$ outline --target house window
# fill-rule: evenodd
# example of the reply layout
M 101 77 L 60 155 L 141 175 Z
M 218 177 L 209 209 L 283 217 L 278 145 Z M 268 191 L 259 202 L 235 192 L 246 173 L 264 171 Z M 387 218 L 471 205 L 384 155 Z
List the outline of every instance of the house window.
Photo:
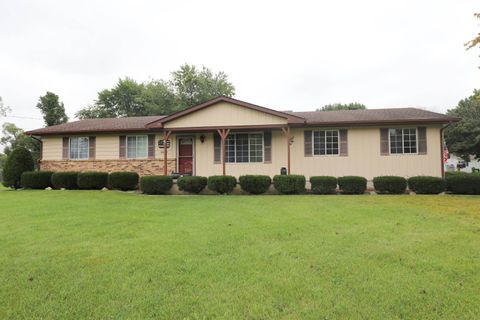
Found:
M 410 154 L 417 153 L 417 135 L 416 128 L 397 128 L 393 129 L 389 129 L 390 151 L 391 154 Z
M 89 157 L 89 138 L 87 137 L 70 137 L 69 142 L 69 158 L 73 160 L 79 160 L 88 159 Z
M 320 131 L 312 131 L 313 139 L 313 155 L 339 155 L 339 130 L 322 130 Z
M 145 135 L 142 135 L 138 136 L 127 136 L 127 158 L 133 159 L 136 158 L 145 158 L 147 157 L 148 149 L 148 137 Z
M 259 162 L 263 162 L 263 133 L 237 133 L 228 135 L 225 141 L 225 162 L 230 163 L 240 163 Z

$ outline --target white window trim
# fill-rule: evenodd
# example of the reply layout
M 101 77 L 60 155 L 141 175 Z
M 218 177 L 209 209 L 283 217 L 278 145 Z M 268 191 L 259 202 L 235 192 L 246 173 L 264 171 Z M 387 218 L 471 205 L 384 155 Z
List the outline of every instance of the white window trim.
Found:
M 317 130 L 312 130 L 312 144 L 311 148 L 312 148 L 311 152 L 312 156 L 317 157 L 336 157 L 340 155 L 340 134 L 339 129 L 315 129 Z M 336 154 L 323 154 L 325 155 L 319 154 L 315 154 L 314 151 L 314 147 L 315 143 L 314 138 L 314 132 L 319 132 L 321 131 L 335 131 L 337 132 L 338 142 L 337 140 L 338 145 L 337 152 Z M 326 134 L 325 136 L 325 147 L 326 145 Z
M 88 136 L 72 136 L 74 137 L 69 137 L 68 155 L 68 159 L 74 161 L 82 161 L 89 160 L 90 158 L 90 152 L 89 154 L 90 148 L 90 141 Z M 85 158 L 71 158 L 71 139 L 73 138 L 86 138 L 88 143 L 87 150 L 87 157 Z M 79 151 L 78 148 L 77 151 Z M 80 152 L 77 153 L 80 154 Z
M 261 147 L 262 155 L 262 161 L 255 162 L 251 162 L 250 159 L 250 141 L 248 136 L 248 162 L 237 162 L 236 159 L 237 159 L 236 154 L 236 137 L 234 140 L 234 162 L 227 162 L 225 158 L 225 164 L 237 164 L 241 165 L 250 164 L 256 164 L 265 163 L 264 144 L 264 133 L 262 132 L 233 132 L 235 133 L 231 133 L 228 135 L 247 134 L 247 135 L 254 134 L 261 134 L 262 138 L 261 137 L 262 145 L 262 149 Z
M 147 159 L 148 157 L 148 135 L 128 135 L 126 136 L 125 145 L 125 153 L 126 159 Z M 135 137 L 135 153 L 137 153 L 137 137 L 146 137 L 147 141 L 146 146 L 146 156 L 144 157 L 136 157 L 138 156 L 133 157 L 129 157 L 128 154 L 128 138 L 130 137 Z
M 418 155 L 418 128 L 416 127 L 389 127 L 388 130 L 388 139 L 389 155 L 394 156 L 403 156 L 414 155 Z M 416 143 L 416 152 L 414 153 L 406 153 L 404 152 L 403 135 L 403 130 L 406 129 L 415 129 Z M 402 153 L 391 153 L 391 147 L 390 130 L 393 129 L 401 129 L 402 131 Z

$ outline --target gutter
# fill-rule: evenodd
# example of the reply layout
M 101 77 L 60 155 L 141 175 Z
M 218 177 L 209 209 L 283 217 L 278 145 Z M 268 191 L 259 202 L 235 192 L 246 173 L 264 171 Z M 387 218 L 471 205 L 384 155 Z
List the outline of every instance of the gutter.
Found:
M 37 162 L 38 170 L 40 170 L 40 163 L 43 157 L 43 141 L 40 139 L 30 134 L 27 135 L 31 137 L 31 138 L 39 142 L 40 144 L 39 158 Z

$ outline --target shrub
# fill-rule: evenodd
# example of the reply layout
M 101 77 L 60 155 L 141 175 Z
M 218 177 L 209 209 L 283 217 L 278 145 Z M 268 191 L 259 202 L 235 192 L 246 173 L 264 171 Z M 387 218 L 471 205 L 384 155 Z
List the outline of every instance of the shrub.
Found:
M 407 186 L 407 181 L 405 178 L 398 176 L 378 176 L 373 179 L 373 182 L 375 190 L 381 193 L 400 194 L 404 194 Z
M 480 174 L 474 173 L 475 174 L 463 173 L 462 174 L 446 175 L 445 179 L 446 185 L 446 189 L 451 192 L 457 194 L 480 194 Z
M 108 173 L 104 172 L 82 172 L 78 174 L 77 183 L 78 187 L 81 189 L 101 189 L 108 186 Z
M 227 176 L 212 176 L 208 177 L 208 182 L 207 180 L 208 188 L 211 190 L 220 194 L 227 194 L 232 192 L 235 187 L 237 183 L 237 182 L 235 177 L 226 175 Z
M 109 174 L 108 179 L 108 185 L 113 189 L 118 189 L 123 191 L 134 190 L 136 189 L 139 181 L 139 177 L 138 173 L 134 172 L 113 172 Z
M 242 189 L 247 192 L 253 194 L 261 194 L 267 191 L 271 184 L 271 177 L 264 175 L 245 175 L 239 177 L 239 183 Z
M 51 179 L 53 172 L 45 171 L 28 171 L 22 173 L 21 178 L 21 184 L 23 188 L 34 189 L 44 189 L 52 186 Z
M 53 172 L 51 179 L 53 187 L 57 189 L 65 188 L 66 189 L 78 189 L 77 178 L 78 180 L 78 172 L 55 172 L 54 174 Z
M 445 180 L 439 177 L 423 176 L 416 176 L 408 179 L 408 185 L 411 190 L 419 194 L 437 194 L 443 192 L 445 189 Z
M 305 191 L 305 187 L 306 181 L 305 176 L 301 175 L 276 175 L 273 179 L 275 189 L 281 193 L 286 194 L 296 194 L 301 193 Z
M 5 187 L 20 188 L 21 184 L 21 176 L 23 172 L 30 171 L 34 171 L 34 162 L 31 153 L 26 148 L 20 147 L 13 150 L 11 154 L 8 156 L 3 169 L 3 184 Z
M 169 176 L 143 176 L 140 180 L 140 188 L 143 193 L 148 194 L 156 195 L 157 194 L 164 194 L 168 192 L 171 188 L 173 184 L 173 179 Z
M 339 187 L 345 195 L 346 194 L 363 194 L 365 191 L 367 186 L 367 182 L 366 178 L 358 176 L 346 176 L 342 177 L 339 177 L 338 180 Z
M 207 184 L 207 179 L 206 177 L 198 176 L 185 176 L 178 179 L 177 180 L 177 184 L 180 190 L 183 191 L 199 194 L 206 186 Z
M 310 177 L 311 189 L 312 192 L 318 194 L 333 194 L 336 192 L 337 184 L 337 178 L 332 176 L 312 176 L 314 177 Z

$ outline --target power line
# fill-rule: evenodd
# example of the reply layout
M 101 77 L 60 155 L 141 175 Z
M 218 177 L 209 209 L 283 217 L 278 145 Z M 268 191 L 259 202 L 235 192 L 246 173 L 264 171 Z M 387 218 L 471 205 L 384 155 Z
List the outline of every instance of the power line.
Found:
M 24 119 L 39 120 L 43 120 L 39 118 L 24 116 L 20 116 L 8 115 L 4 117 L 9 118 L 17 118 Z

